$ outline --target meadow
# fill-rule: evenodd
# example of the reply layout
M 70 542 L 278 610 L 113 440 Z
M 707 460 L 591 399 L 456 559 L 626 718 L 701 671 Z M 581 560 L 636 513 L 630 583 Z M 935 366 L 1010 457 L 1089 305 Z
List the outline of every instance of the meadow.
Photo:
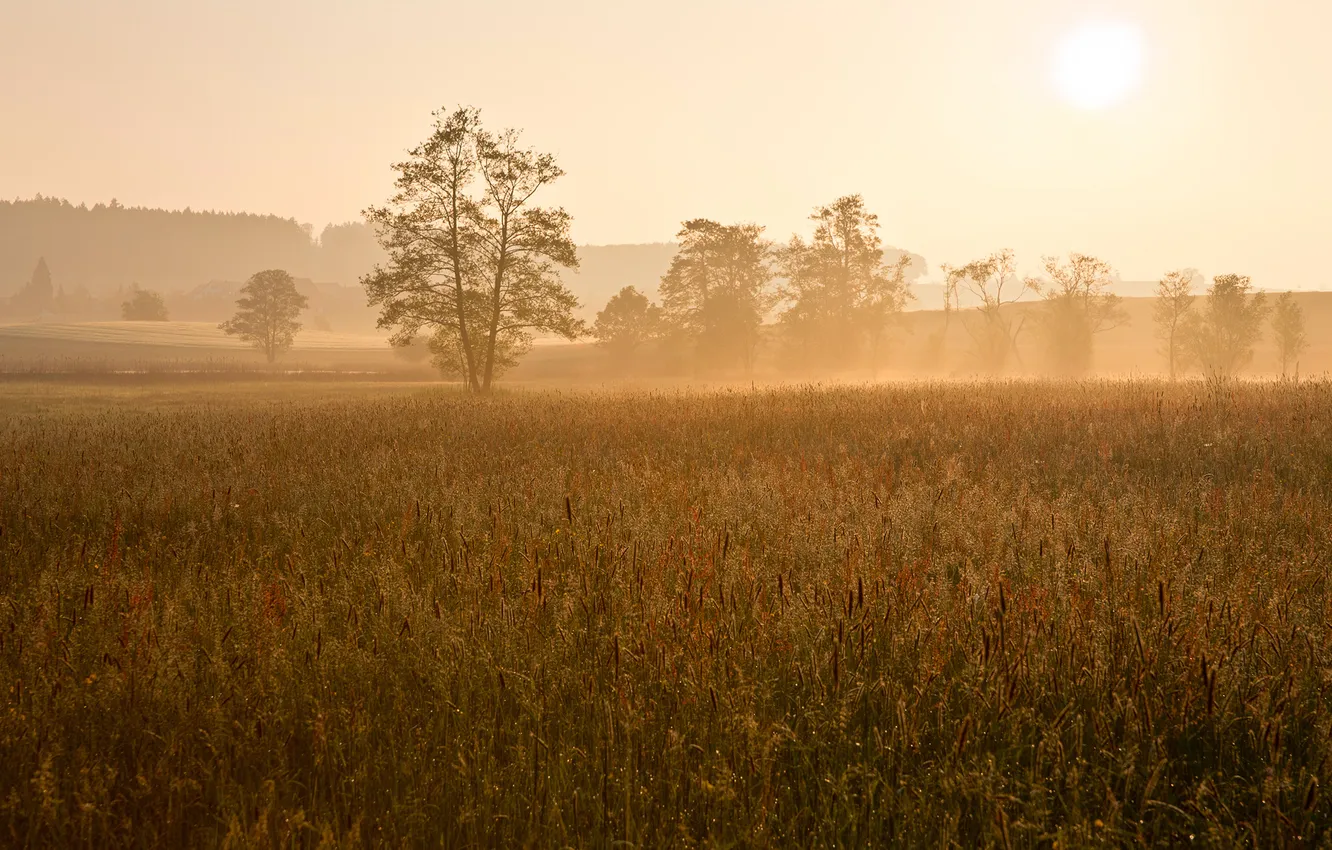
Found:
M 235 338 L 228 336 L 218 328 L 217 323 L 172 321 L 104 321 L 100 322 L 37 322 L 0 324 L 0 334 L 6 341 L 22 339 L 45 340 L 60 344 L 79 343 L 110 345 L 143 345 L 247 351 L 251 346 Z M 388 346 L 383 336 L 302 329 L 297 351 L 334 349 L 341 350 L 382 350 Z
M 260 352 L 221 332 L 215 322 L 0 322 L 0 375 L 76 376 L 115 373 L 269 373 L 273 369 Z M 959 379 L 989 375 L 992 366 L 974 355 L 978 316 L 968 309 L 950 316 L 938 309 L 938 293 L 921 289 L 911 308 L 894 319 L 882 361 L 872 369 L 866 363 L 838 364 L 821 362 L 784 340 L 780 323 L 766 324 L 753 375 L 730 374 L 732 380 L 775 382 Z M 714 373 L 696 368 L 686 350 L 650 343 L 628 358 L 608 352 L 589 338 L 570 344 L 556 338 L 539 341 L 504 380 L 553 387 L 605 383 L 660 386 L 704 382 Z M 374 374 L 391 380 L 438 381 L 424 348 L 408 352 L 390 348 L 386 334 L 321 331 L 306 327 L 296 336 L 294 348 L 278 359 L 276 370 L 299 373 Z M 1097 335 L 1091 378 L 1162 377 L 1168 369 L 1152 314 L 1154 299 L 1130 296 L 1122 301 L 1128 321 Z M 1014 323 L 1023 326 L 1007 374 L 1027 378 L 1057 372 L 1062 363 L 1050 360 L 1040 328 L 1037 300 L 1011 306 Z M 1291 367 L 1291 376 L 1314 377 L 1332 374 L 1332 335 L 1312 332 L 1308 348 Z M 1280 359 L 1267 326 L 1243 375 L 1266 378 L 1281 377 Z M 1308 291 L 1294 295 L 1312 329 L 1332 327 L 1332 292 Z
M 479 400 L 439 386 L 300 381 L 106 380 L 0 383 L 0 837 L 16 846 L 1083 846 L 1088 845 L 1329 846 L 1332 653 L 1332 382 L 1007 381 L 660 391 L 506 391 Z

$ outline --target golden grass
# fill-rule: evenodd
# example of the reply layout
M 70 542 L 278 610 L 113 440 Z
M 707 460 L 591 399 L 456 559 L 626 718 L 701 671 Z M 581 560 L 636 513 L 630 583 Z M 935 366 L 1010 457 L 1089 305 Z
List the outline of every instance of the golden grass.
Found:
M 480 401 L 447 391 L 356 395 L 218 394 L 181 407 L 104 402 L 0 418 L 0 833 L 17 845 L 828 845 L 1327 844 L 1331 641 L 1327 553 L 1332 546 L 1332 384 L 1243 384 L 1222 390 L 1148 382 L 1025 383 L 673 393 L 508 393 Z

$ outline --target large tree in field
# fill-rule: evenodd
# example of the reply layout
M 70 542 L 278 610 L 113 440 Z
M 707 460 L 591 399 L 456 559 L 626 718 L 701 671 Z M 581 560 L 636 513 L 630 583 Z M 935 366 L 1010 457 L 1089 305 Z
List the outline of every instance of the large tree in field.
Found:
M 301 326 L 297 319 L 300 313 L 307 305 L 307 298 L 299 293 L 290 274 L 283 270 L 266 270 L 253 275 L 242 288 L 235 316 L 218 326 L 229 335 L 235 335 L 252 344 L 264 353 L 268 362 L 273 364 L 277 355 L 290 349 Z
M 891 318 L 901 311 L 909 295 L 904 282 L 912 257 L 904 251 L 894 264 L 885 263 L 877 216 L 867 210 L 861 195 L 850 195 L 819 208 L 810 216 L 816 227 L 809 242 L 796 235 L 776 253 L 786 282 L 780 294 L 787 304 L 781 318 L 805 350 L 822 353 L 842 363 L 854 356 L 862 341 L 868 343 L 871 365 L 877 366 L 883 339 Z
M 494 134 L 483 129 L 476 109 L 462 108 L 437 114 L 432 134 L 395 167 L 397 189 L 386 205 L 365 211 L 390 259 L 363 280 L 370 304 L 381 308 L 379 326 L 394 329 L 393 343 L 405 346 L 425 330 L 440 371 L 460 377 L 473 392 L 489 392 L 495 379 L 530 347 L 535 333 L 551 333 L 573 340 L 585 331 L 582 322 L 573 316 L 578 300 L 561 282 L 556 268 L 577 268 L 576 248 L 569 236 L 571 217 L 562 209 L 535 206 L 535 196 L 564 174 L 552 156 L 521 147 L 516 130 Z
M 1184 358 L 1182 330 L 1186 319 L 1190 312 L 1195 298 L 1193 287 L 1202 277 L 1194 268 L 1169 271 L 1158 283 L 1153 310 L 1153 314 L 1159 337 L 1162 341 L 1163 351 L 1167 358 L 1170 378 L 1174 379 Z
M 660 285 L 666 320 L 694 342 L 700 361 L 713 366 L 741 365 L 751 372 L 763 317 L 769 306 L 769 288 L 773 275 L 770 265 L 771 244 L 762 237 L 762 227 L 754 224 L 723 225 L 707 219 L 696 219 L 684 223 L 677 235 L 680 247 Z
M 1025 317 L 1016 316 L 1012 306 L 1031 289 L 1031 282 L 1018 278 L 1014 253 L 1006 249 L 959 267 L 945 265 L 941 267 L 945 275 L 945 298 L 956 305 L 959 291 L 964 288 L 979 302 L 975 310 L 963 315 L 963 326 L 972 340 L 976 359 L 986 371 L 998 373 L 1003 371 L 1010 356 L 1017 356 L 1017 340 L 1025 323 Z
M 1048 349 L 1049 363 L 1057 372 L 1073 375 L 1082 374 L 1092 366 L 1094 335 L 1124 323 L 1128 318 L 1119 297 L 1110 292 L 1114 277 L 1112 266 L 1097 258 L 1079 253 L 1071 253 L 1066 262 L 1057 257 L 1043 257 L 1045 278 L 1029 278 L 1028 287 L 1044 296 L 1044 310 L 1040 318 Z
M 1265 294 L 1252 292 L 1251 278 L 1241 275 L 1228 274 L 1215 277 L 1206 297 L 1202 312 L 1189 315 L 1183 330 L 1186 350 L 1191 358 L 1201 366 L 1209 379 L 1220 380 L 1231 377 L 1251 361 L 1255 344 L 1260 336 L 1262 323 L 1267 313 Z

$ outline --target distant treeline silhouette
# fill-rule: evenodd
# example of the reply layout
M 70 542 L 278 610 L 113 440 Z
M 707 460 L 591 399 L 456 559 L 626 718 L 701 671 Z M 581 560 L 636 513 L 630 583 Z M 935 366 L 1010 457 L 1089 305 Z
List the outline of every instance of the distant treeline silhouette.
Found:
M 52 295 L 77 304 L 79 294 L 112 299 L 115 309 L 136 287 L 168 295 L 187 292 L 216 280 L 238 285 L 259 269 L 283 268 L 299 279 L 353 286 L 386 258 L 369 227 L 361 221 L 326 226 L 314 239 L 312 230 L 293 219 L 272 215 L 161 210 L 108 204 L 74 205 L 63 199 L 40 197 L 30 200 L 0 201 L 0 316 L 7 311 L 6 300 L 27 287 L 43 257 L 52 282 Z M 589 321 L 622 286 L 633 285 L 655 297 L 656 286 L 678 248 L 673 244 L 582 246 L 582 268 L 566 275 L 583 303 L 579 313 Z M 225 316 L 211 313 L 204 318 L 215 322 Z M 181 313 L 182 317 L 198 319 L 202 316 Z M 365 309 L 371 325 L 375 314 Z
M 213 280 L 243 281 L 260 268 L 284 268 L 298 277 L 353 285 L 384 256 L 369 228 L 362 222 L 326 226 L 316 239 L 310 227 L 280 216 L 185 210 L 173 211 L 99 203 L 92 206 L 39 196 L 30 200 L 0 201 L 0 296 L 15 293 L 28 282 L 39 259 L 45 258 L 59 287 L 68 292 L 82 289 L 96 296 L 134 285 L 164 292 L 186 290 Z

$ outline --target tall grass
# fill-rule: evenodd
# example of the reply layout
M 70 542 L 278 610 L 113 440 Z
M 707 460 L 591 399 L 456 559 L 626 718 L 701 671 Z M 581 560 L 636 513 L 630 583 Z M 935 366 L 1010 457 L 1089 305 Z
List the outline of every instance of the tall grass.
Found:
M 0 836 L 30 845 L 860 845 L 1171 843 L 1302 845 L 1329 842 L 1329 554 L 1332 542 L 1332 384 L 1249 384 L 1212 392 L 1197 385 L 1122 382 L 987 384 L 650 394 L 512 393 L 480 402 L 448 393 L 285 402 L 253 398 L 164 410 L 107 409 L 10 417 L 0 431 Z

